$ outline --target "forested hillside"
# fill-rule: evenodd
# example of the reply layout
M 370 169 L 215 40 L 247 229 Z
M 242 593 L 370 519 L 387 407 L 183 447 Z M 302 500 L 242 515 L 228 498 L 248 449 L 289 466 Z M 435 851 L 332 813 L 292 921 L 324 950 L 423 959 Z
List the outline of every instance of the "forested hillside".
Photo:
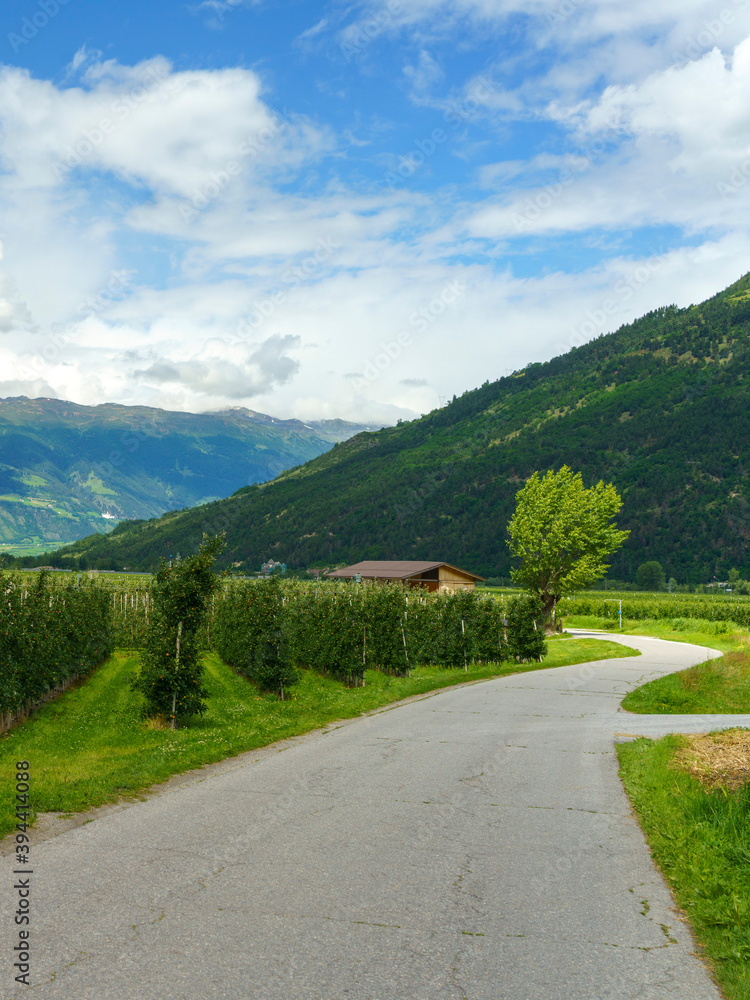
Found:
M 226 531 L 228 544 L 223 561 L 253 571 L 269 556 L 293 566 L 334 565 L 367 558 L 444 559 L 484 575 L 508 575 L 509 567 L 505 530 L 519 486 L 532 472 L 566 464 L 582 472 L 586 486 L 601 478 L 615 482 L 625 501 L 619 524 L 632 530 L 630 539 L 613 560 L 611 576 L 631 580 L 639 563 L 656 558 L 678 582 L 704 582 L 734 566 L 750 576 L 748 486 L 750 423 L 750 275 L 703 304 L 683 309 L 668 306 L 564 355 L 467 392 L 447 406 L 410 423 L 358 436 L 267 484 L 243 489 L 225 501 L 167 515 L 157 520 L 120 525 L 109 537 L 84 540 L 54 556 L 59 565 L 144 568 L 155 566 L 161 557 L 194 551 L 204 532 Z
M 57 399 L 0 398 L 0 543 L 4 548 L 45 544 L 51 548 L 95 532 L 106 533 L 117 520 L 158 516 L 164 512 L 230 496 L 238 487 L 271 479 L 284 470 L 316 456 L 364 427 L 337 419 L 306 424 L 297 420 L 281 420 L 242 408 L 207 414 L 182 413 L 147 407 L 115 405 L 85 406 Z

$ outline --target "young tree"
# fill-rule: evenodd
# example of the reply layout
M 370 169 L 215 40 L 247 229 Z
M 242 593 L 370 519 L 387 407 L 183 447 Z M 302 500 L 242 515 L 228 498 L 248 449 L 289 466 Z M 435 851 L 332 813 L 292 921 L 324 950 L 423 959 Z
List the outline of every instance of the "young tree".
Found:
M 574 474 L 569 467 L 564 466 L 557 472 L 550 470 L 543 477 L 536 471 L 517 495 L 515 512 L 508 526 L 511 553 L 521 560 L 521 565 L 512 571 L 513 579 L 541 599 L 545 621 L 551 617 L 561 596 L 590 585 L 602 576 L 608 568 L 607 557 L 623 544 L 630 532 L 616 529 L 610 522 L 623 505 L 614 485 L 600 482 L 588 489 L 584 487 L 580 473 Z
M 665 573 L 661 565 L 658 561 L 650 561 L 640 565 L 637 569 L 636 574 L 636 582 L 639 588 L 643 590 L 654 591 L 663 589 L 665 584 L 666 578 Z
M 205 614 L 206 600 L 216 587 L 216 577 L 212 567 L 216 556 L 224 544 L 222 535 L 211 538 L 205 537 L 196 555 L 169 564 L 163 561 L 152 586 L 149 619 L 142 659 L 142 670 L 133 682 L 133 687 L 145 696 L 144 714 L 151 716 L 163 715 L 175 727 L 178 721 L 187 721 L 192 715 L 205 713 L 207 692 L 202 685 L 203 670 L 198 645 L 198 633 Z

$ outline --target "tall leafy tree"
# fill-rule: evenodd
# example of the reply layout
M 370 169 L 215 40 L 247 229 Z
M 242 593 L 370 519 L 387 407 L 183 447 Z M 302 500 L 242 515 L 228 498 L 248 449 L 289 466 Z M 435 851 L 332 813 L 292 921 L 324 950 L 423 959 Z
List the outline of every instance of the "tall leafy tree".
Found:
M 567 465 L 558 471 L 550 470 L 543 476 L 536 471 L 517 495 L 515 512 L 508 526 L 511 553 L 520 560 L 520 566 L 512 571 L 513 580 L 541 599 L 545 619 L 552 616 L 558 602 L 564 595 L 591 585 L 605 573 L 608 567 L 607 558 L 623 544 L 630 532 L 617 529 L 611 522 L 622 506 L 622 501 L 614 486 L 600 481 L 594 486 L 585 488 L 580 473 L 574 474 Z
M 142 668 L 132 685 L 145 696 L 144 713 L 149 716 L 164 716 L 173 728 L 180 722 L 186 722 L 192 715 L 205 713 L 207 692 L 202 683 L 203 670 L 198 640 L 198 633 L 206 612 L 206 600 L 216 587 L 216 576 L 213 570 L 214 561 L 224 544 L 223 536 L 205 537 L 196 555 L 171 563 L 162 562 L 151 589 L 149 620 L 142 657 Z
M 661 564 L 657 561 L 650 561 L 639 565 L 636 575 L 636 581 L 639 588 L 643 590 L 659 590 L 663 589 L 666 581 L 666 576 Z

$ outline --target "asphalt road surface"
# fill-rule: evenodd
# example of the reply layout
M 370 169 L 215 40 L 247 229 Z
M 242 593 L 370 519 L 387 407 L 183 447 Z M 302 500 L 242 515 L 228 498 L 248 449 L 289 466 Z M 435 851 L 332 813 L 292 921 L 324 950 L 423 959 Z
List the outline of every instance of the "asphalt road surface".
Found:
M 180 780 L 146 801 L 104 812 L 91 822 L 34 845 L 30 901 L 31 987 L 14 984 L 14 859 L 2 857 L 0 995 L 72 1000 L 465 1000 L 717 1000 L 719 994 L 694 952 L 694 943 L 651 859 L 618 778 L 614 744 L 618 734 L 696 731 L 750 723 L 750 717 L 641 717 L 618 710 L 623 693 L 654 676 L 703 661 L 705 648 L 626 636 L 623 641 L 644 651 L 640 657 L 532 672 L 450 690 L 264 751 L 250 753 Z

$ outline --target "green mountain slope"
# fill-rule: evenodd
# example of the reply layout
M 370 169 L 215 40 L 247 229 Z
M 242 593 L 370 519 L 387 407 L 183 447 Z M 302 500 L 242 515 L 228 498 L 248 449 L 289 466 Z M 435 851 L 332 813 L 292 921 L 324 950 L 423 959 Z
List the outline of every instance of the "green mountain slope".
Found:
M 340 564 L 367 558 L 443 559 L 485 575 L 509 573 L 505 530 L 519 485 L 535 470 L 569 464 L 589 484 L 601 478 L 615 482 L 625 502 L 620 524 L 631 529 L 630 540 L 613 561 L 611 575 L 631 580 L 639 563 L 655 558 L 680 582 L 703 582 L 735 565 L 750 576 L 748 483 L 750 426 L 750 275 L 701 305 L 683 309 L 667 307 L 555 359 L 485 385 L 416 421 L 353 438 L 267 484 L 243 489 L 227 500 L 198 509 L 170 513 L 158 520 L 121 525 L 107 538 L 86 539 L 55 557 L 61 565 L 75 565 L 81 556 L 89 565 L 151 568 L 162 556 L 193 551 L 203 532 L 227 531 L 226 562 L 253 569 L 270 556 L 295 566 Z
M 111 404 L 89 407 L 59 400 L 18 398 L 0 399 L 0 543 L 5 550 L 37 544 L 50 548 L 96 532 L 107 532 L 117 520 L 149 517 L 228 496 L 243 485 L 270 480 L 285 469 L 315 457 L 363 428 L 337 419 L 306 424 L 295 420 L 284 421 L 241 408 L 210 414 L 180 413 L 145 407 L 128 407 Z

